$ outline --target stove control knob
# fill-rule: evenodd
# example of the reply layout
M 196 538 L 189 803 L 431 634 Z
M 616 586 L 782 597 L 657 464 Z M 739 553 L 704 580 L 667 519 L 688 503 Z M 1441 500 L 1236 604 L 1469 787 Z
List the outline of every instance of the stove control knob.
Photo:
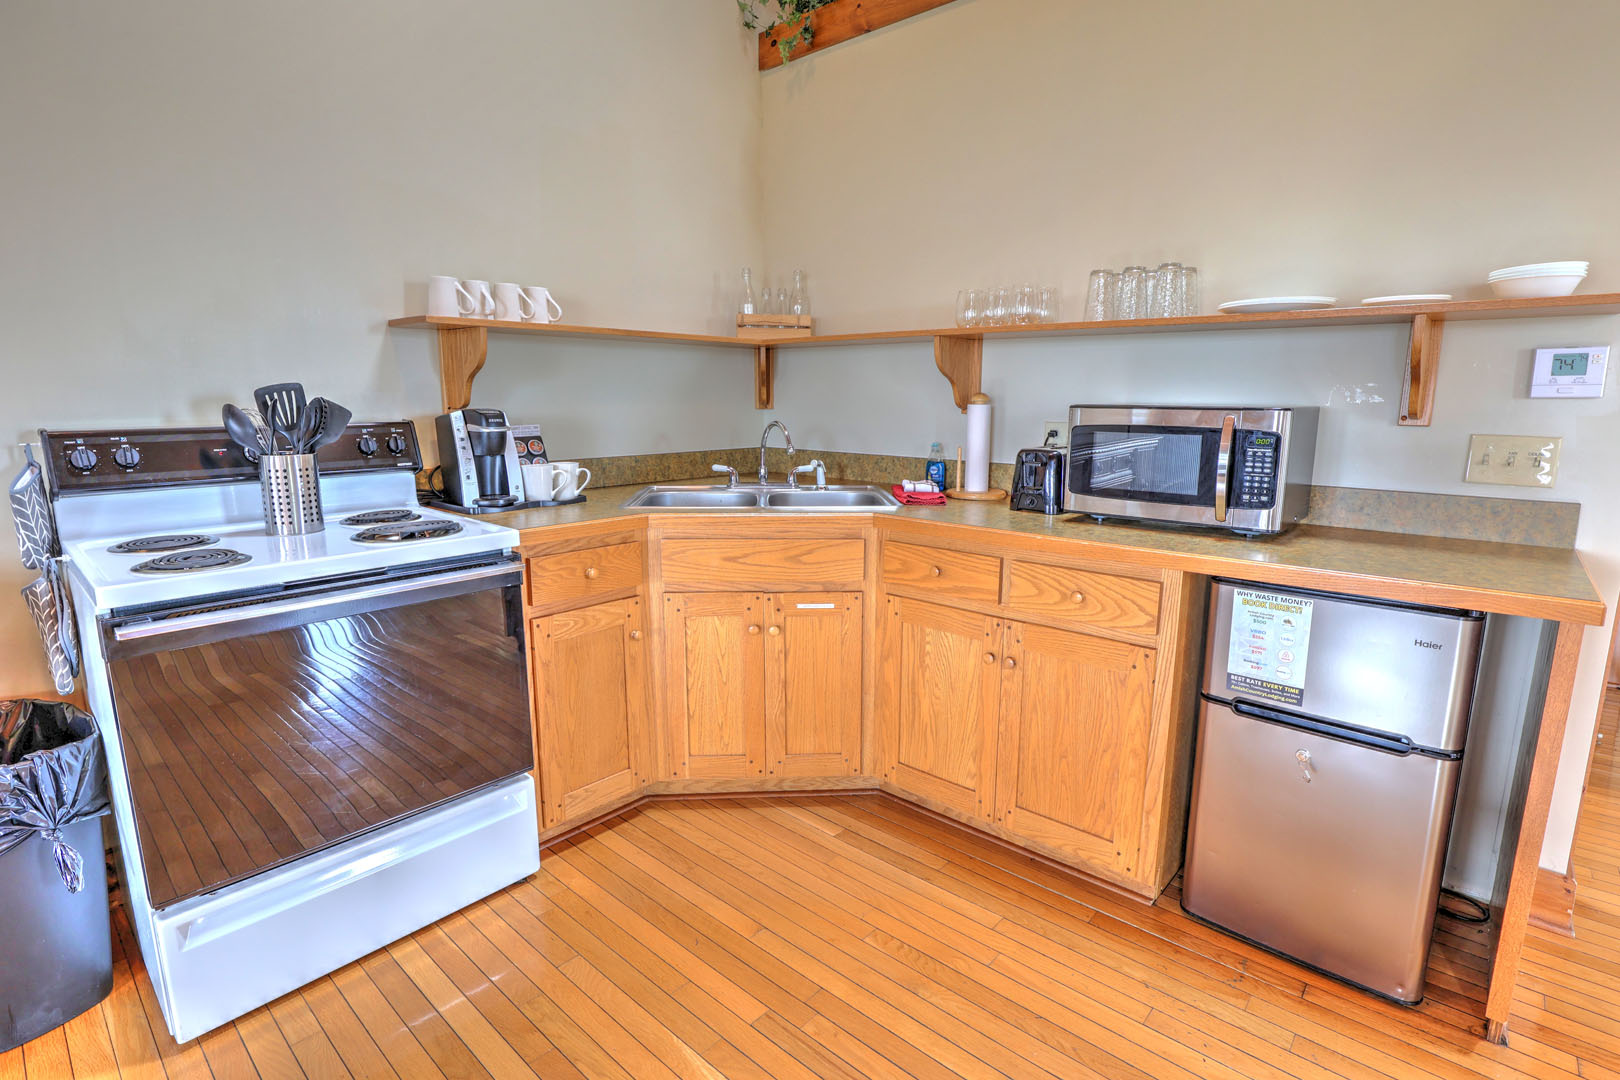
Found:
M 388 436 L 386 440 L 386 446 L 390 453 L 396 456 L 403 455 L 407 448 L 407 442 L 404 436 L 396 433 Z
M 87 473 L 95 467 L 98 461 L 98 455 L 90 448 L 81 446 L 71 451 L 68 456 L 68 464 L 75 470 L 82 473 Z
M 362 455 L 369 457 L 375 454 L 378 448 L 378 440 L 373 436 L 368 434 L 360 436 L 357 442 L 357 448 Z
M 135 446 L 128 444 L 120 445 L 114 452 L 113 460 L 119 467 L 127 470 L 132 469 L 139 465 L 142 459 L 140 452 Z

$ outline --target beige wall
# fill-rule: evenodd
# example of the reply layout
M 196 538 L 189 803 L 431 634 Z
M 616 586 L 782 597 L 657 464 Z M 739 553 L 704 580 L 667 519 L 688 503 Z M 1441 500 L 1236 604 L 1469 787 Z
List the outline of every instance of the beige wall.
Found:
M 440 411 L 431 334 L 384 331 L 384 320 L 422 306 L 406 287 L 436 272 L 549 285 L 578 322 L 719 329 L 721 281 L 761 253 L 757 180 L 758 83 L 753 43 L 728 2 L 489 0 L 475 5 L 408 0 L 320 2 L 17 0 L 0 5 L 0 202 L 6 222 L 0 263 L 1 467 L 8 481 L 21 459 L 14 445 L 38 426 L 217 424 L 221 400 L 243 400 L 253 386 L 291 376 L 363 416 L 428 418 Z M 734 427 L 754 429 L 747 371 L 735 356 L 691 349 L 561 349 L 494 343 L 478 398 L 546 422 L 558 452 L 581 455 L 738 443 Z M 16 590 L 24 583 L 7 522 L 0 531 L 0 694 L 39 692 L 49 681 Z M 718 390 L 719 404 L 706 410 L 667 407 L 690 387 Z
M 958 288 L 1026 279 L 1062 282 L 1068 314 L 1077 318 L 1090 268 L 1178 259 L 1201 268 L 1207 309 L 1225 299 L 1282 293 L 1324 293 L 1345 299 L 1418 290 L 1479 297 L 1487 270 L 1521 261 L 1590 258 L 1590 289 L 1620 289 L 1620 144 L 1605 135 L 1620 115 L 1611 48 L 1620 37 L 1620 5 L 1604 0 L 1547 5 L 1509 0 L 1369 0 L 1348 5 L 1276 0 L 1077 2 L 1070 0 L 962 0 L 763 77 L 765 228 L 769 264 L 808 269 L 823 331 L 950 323 Z M 1379 328 L 1080 339 L 986 345 L 984 388 L 997 402 L 994 457 L 1005 461 L 1072 401 L 1285 402 L 1325 405 L 1317 477 L 1326 484 L 1521 496 L 1525 490 L 1461 484 L 1469 431 L 1564 435 L 1564 458 L 1555 498 L 1584 503 L 1579 544 L 1611 607 L 1620 589 L 1620 511 L 1613 482 L 1620 455 L 1620 385 L 1599 402 L 1530 402 L 1525 393 L 1531 349 L 1556 344 L 1620 343 L 1620 318 L 1453 324 L 1447 331 L 1433 427 L 1395 426 L 1404 330 Z M 925 346 L 789 352 L 778 376 L 777 409 L 803 444 L 919 455 L 935 437 L 954 447 L 964 430 Z M 1543 864 L 1564 868 L 1602 681 L 1608 630 L 1588 635 Z

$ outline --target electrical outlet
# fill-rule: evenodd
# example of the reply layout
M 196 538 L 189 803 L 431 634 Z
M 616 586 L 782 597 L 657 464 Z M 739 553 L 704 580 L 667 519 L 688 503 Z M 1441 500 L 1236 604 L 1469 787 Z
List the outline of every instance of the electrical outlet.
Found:
M 1048 447 L 1060 449 L 1065 449 L 1068 442 L 1068 421 L 1045 421 L 1043 425 L 1041 441 L 1035 445 L 1042 447 Z
M 1514 435 L 1487 435 L 1475 434 L 1470 437 L 1468 462 L 1465 477 L 1466 482 L 1548 488 L 1555 485 L 1563 438 Z

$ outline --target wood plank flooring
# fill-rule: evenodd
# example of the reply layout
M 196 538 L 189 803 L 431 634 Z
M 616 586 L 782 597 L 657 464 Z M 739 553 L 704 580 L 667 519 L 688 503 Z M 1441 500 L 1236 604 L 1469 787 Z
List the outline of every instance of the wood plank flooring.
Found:
M 1425 1005 L 1408 1011 L 1353 991 L 1199 925 L 1179 912 L 1176 887 L 1150 907 L 1051 871 L 879 795 L 649 804 L 548 851 L 539 874 L 182 1048 L 169 1039 L 123 912 L 118 911 L 116 988 L 105 1004 L 44 1037 L 0 1057 L 0 1077 L 326 1077 L 755 1078 L 1252 1078 L 1311 1080 L 1620 1077 L 1620 775 L 1613 750 L 1620 708 L 1611 700 L 1577 839 L 1576 937 L 1532 930 L 1506 1048 L 1478 1037 L 1485 941 L 1464 923 L 1442 919 Z

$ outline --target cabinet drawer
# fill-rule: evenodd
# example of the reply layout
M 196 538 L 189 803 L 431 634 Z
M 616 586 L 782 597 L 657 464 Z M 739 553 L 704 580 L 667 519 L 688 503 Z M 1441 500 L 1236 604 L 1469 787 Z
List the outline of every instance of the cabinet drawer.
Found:
M 860 588 L 864 579 L 865 545 L 861 538 L 789 540 L 665 538 L 661 544 L 661 567 L 664 588 L 684 591 L 754 589 L 790 589 L 798 587 L 827 590 Z
M 1011 566 L 1007 606 L 1018 613 L 1132 633 L 1150 635 L 1156 632 L 1160 595 L 1160 582 L 1033 562 L 1014 561 Z
M 528 595 L 531 607 L 555 610 L 635 588 L 641 583 L 643 556 L 641 543 L 633 542 L 532 557 L 527 560 Z
M 999 600 L 1000 558 L 895 542 L 889 542 L 883 547 L 882 576 L 885 588 L 920 591 L 993 605 Z

